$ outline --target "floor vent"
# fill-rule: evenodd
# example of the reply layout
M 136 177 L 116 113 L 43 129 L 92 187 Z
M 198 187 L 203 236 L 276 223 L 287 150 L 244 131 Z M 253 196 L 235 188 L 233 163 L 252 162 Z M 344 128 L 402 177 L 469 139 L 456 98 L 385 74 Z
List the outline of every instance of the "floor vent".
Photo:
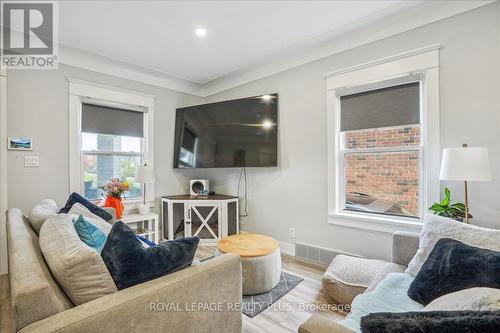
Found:
M 311 261 L 325 265 L 329 265 L 335 256 L 339 254 L 344 254 L 344 253 L 336 251 L 329 249 L 318 247 L 302 243 L 296 242 L 295 245 L 295 256 L 298 258 L 307 260 Z

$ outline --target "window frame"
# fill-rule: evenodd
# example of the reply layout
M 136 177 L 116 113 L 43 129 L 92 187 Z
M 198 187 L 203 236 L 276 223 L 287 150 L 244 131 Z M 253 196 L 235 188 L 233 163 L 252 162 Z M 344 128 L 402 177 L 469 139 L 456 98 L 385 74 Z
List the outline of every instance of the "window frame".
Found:
M 154 108 L 155 96 L 128 90 L 75 79 L 68 79 L 69 83 L 69 123 L 70 133 L 69 138 L 70 160 L 70 184 L 69 193 L 73 192 L 84 193 L 83 158 L 85 154 L 95 155 L 99 154 L 122 155 L 136 155 L 141 156 L 141 163 L 146 163 L 154 167 Z M 127 109 L 133 111 L 142 112 L 144 117 L 143 130 L 144 136 L 141 141 L 141 153 L 111 151 L 107 152 L 98 150 L 94 151 L 81 150 L 82 138 L 82 103 L 90 103 L 105 106 Z M 146 194 L 142 188 L 142 196 L 123 200 L 126 211 L 130 210 L 137 209 L 143 201 L 144 195 L 150 207 L 154 207 L 154 186 L 146 186 Z M 103 200 L 94 200 L 95 204 L 100 204 Z
M 433 45 L 428 47 L 403 53 L 395 56 L 340 70 L 326 75 L 327 87 L 327 124 L 328 146 L 328 224 L 392 233 L 397 230 L 419 231 L 429 203 L 439 200 L 439 169 L 440 157 L 439 134 L 439 94 L 438 55 L 439 45 Z M 422 78 L 413 82 L 420 81 L 420 113 L 420 144 L 402 148 L 388 147 L 387 151 L 412 151 L 419 150 L 420 158 L 419 205 L 420 209 L 419 218 L 383 215 L 343 210 L 345 206 L 345 185 L 344 164 L 346 155 L 341 146 L 342 142 L 340 126 L 340 98 L 346 90 L 364 86 L 376 86 L 372 90 L 379 86 L 384 86 L 384 82 L 402 80 L 406 77 L 410 78 L 418 73 Z M 386 151 L 386 148 L 369 148 L 368 152 Z M 352 151 L 353 154 L 362 150 Z

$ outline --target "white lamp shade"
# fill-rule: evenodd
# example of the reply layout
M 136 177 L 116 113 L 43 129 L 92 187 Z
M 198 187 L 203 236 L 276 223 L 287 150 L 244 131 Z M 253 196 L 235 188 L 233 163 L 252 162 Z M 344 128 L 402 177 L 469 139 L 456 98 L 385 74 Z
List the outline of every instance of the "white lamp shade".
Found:
M 464 181 L 487 181 L 491 180 L 491 173 L 487 148 L 483 147 L 462 147 L 460 148 L 447 148 L 443 150 L 442 163 L 441 162 L 440 178 L 441 180 Z
M 142 166 L 138 166 L 136 175 L 135 180 L 140 183 L 154 183 L 155 180 L 154 169 L 152 166 L 148 166 L 140 165 Z

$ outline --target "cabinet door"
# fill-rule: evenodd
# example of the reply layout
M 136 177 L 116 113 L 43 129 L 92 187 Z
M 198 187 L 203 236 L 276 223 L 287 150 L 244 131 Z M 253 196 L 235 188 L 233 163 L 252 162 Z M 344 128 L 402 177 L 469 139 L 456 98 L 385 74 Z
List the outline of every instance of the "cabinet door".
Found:
M 221 239 L 222 220 L 221 204 L 201 203 L 193 203 L 187 205 L 187 213 L 186 226 L 185 228 L 189 235 L 193 236 L 197 236 L 202 240 L 207 241 Z

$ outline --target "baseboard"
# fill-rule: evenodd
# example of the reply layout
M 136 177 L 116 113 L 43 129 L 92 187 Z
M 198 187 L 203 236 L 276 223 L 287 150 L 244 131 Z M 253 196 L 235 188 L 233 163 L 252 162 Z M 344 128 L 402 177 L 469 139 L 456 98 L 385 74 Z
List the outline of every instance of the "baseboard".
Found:
M 279 243 L 281 253 L 287 254 L 287 255 L 291 256 L 295 256 L 295 245 L 292 243 L 282 241 L 278 241 Z

